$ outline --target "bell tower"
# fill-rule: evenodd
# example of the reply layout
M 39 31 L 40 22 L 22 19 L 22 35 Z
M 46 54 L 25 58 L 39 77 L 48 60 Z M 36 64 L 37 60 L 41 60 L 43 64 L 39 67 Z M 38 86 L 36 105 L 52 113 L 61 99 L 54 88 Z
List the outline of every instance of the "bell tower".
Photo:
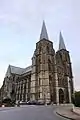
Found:
M 56 53 L 57 68 L 58 80 L 59 95 L 59 103 L 65 103 L 63 102 L 67 103 L 71 103 L 72 102 L 73 88 L 73 78 L 71 64 L 70 58 L 69 51 L 67 51 L 65 46 L 63 38 L 61 33 L 60 31 L 60 35 L 59 40 L 60 38 L 59 43 L 59 49 Z
M 33 99 L 33 98 L 39 101 L 48 102 L 56 102 L 56 94 L 55 83 L 56 85 L 55 80 L 55 59 L 54 61 L 55 57 L 55 50 L 53 48 L 53 44 L 49 39 L 47 32 L 46 25 L 45 27 L 45 22 L 43 21 L 42 29 L 41 31 L 40 38 L 39 42 L 36 43 L 36 49 L 34 55 L 35 53 L 35 57 L 33 57 L 32 61 L 33 65 L 34 63 L 36 64 L 31 66 L 33 66 L 32 71 L 34 71 L 34 75 L 32 74 L 32 81 L 31 88 L 32 89 L 33 89 L 32 85 L 33 87 L 33 83 L 35 87 L 34 87 L 34 91 L 32 95 L 33 96 L 35 96 L 31 98 Z M 35 79 L 34 81 L 36 82 L 33 82 L 33 78 Z M 34 78 L 33 76 L 35 76 Z

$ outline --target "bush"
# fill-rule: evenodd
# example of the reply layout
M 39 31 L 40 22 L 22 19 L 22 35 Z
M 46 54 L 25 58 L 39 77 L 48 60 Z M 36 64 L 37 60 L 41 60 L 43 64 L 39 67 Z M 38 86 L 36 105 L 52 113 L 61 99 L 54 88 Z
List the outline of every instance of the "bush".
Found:
M 76 92 L 75 93 L 74 103 L 76 107 L 80 107 L 80 91 Z

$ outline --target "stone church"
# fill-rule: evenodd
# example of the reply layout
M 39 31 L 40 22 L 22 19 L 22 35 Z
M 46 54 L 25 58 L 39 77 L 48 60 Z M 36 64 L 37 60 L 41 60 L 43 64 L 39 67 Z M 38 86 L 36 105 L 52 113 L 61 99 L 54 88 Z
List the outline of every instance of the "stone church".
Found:
M 36 48 L 33 55 L 32 60 L 32 65 L 28 67 L 24 68 L 14 67 L 16 66 L 9 65 L 4 79 L 3 84 L 1 88 L 1 98 L 3 99 L 7 97 L 11 98 L 13 100 L 27 101 L 31 100 L 35 100 L 44 102 L 44 101 L 48 103 L 48 102 L 52 102 L 55 104 L 71 103 L 74 90 L 73 87 L 73 77 L 70 57 L 69 52 L 66 48 L 63 38 L 61 33 L 60 32 L 59 43 L 59 48 L 57 52 L 56 53 L 53 46 L 53 42 L 49 40 L 48 34 L 47 31 L 44 20 L 43 23 L 39 41 L 36 44 Z

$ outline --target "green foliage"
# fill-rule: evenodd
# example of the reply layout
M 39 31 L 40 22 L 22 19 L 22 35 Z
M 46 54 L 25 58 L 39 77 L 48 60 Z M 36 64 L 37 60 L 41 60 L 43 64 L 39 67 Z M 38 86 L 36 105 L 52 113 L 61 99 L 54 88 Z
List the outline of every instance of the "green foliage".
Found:
M 80 91 L 76 91 L 75 94 L 74 103 L 76 107 L 80 107 Z
M 15 105 L 15 101 L 13 101 L 9 98 L 5 98 L 4 100 L 3 98 L 2 104 L 6 105 L 4 106 L 7 107 L 14 107 Z

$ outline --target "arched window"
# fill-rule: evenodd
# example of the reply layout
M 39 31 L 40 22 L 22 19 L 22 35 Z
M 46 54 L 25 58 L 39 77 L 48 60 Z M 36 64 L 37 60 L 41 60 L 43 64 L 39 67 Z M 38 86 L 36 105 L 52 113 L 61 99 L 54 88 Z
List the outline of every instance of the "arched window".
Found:
M 51 70 L 51 61 L 52 60 L 48 59 L 48 68 L 50 72 Z
M 51 86 L 52 82 L 52 78 L 53 77 L 49 76 L 49 83 Z
M 48 63 L 52 64 L 51 63 L 51 60 L 49 59 L 48 58 Z
M 46 48 L 48 53 L 49 53 L 49 46 L 46 47 L 48 48 Z
M 40 45 L 39 50 L 39 54 L 41 51 L 42 47 Z
M 40 92 L 38 92 L 38 98 L 40 98 Z
M 59 56 L 62 61 L 62 54 L 60 53 L 59 52 Z
M 39 77 L 39 79 L 39 87 L 41 82 L 40 79 Z
M 39 56 L 39 65 L 41 62 L 41 56 Z

